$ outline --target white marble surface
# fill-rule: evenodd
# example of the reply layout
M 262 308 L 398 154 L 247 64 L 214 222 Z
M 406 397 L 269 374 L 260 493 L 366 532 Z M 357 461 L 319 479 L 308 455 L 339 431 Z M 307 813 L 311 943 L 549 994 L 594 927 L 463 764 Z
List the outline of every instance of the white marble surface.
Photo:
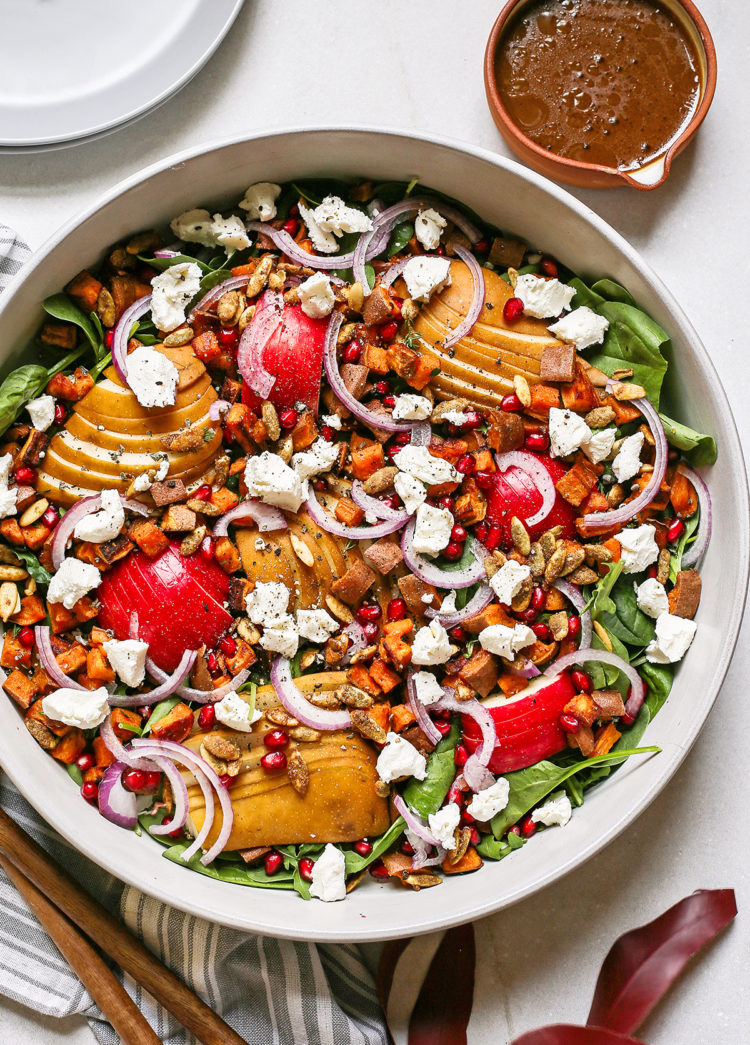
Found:
M 281 126 L 338 123 L 369 124 L 448 135 L 508 154 L 486 109 L 482 79 L 482 50 L 500 1 L 397 0 L 248 0 L 235 26 L 213 60 L 181 94 L 140 123 L 92 144 L 28 157 L 0 157 L 0 221 L 13 225 L 36 247 L 55 227 L 116 181 L 171 152 L 230 134 Z M 750 782 L 745 730 L 750 730 L 746 675 L 750 668 L 746 629 L 716 707 L 692 754 L 660 798 L 628 832 L 580 871 L 515 908 L 484 922 L 479 956 L 481 980 L 497 987 L 483 992 L 482 1022 L 498 1044 L 534 1025 L 585 1018 L 598 967 L 612 940 L 621 932 L 651 918 L 697 887 L 733 886 L 741 909 L 737 922 L 686 975 L 642 1033 L 652 1045 L 697 1045 L 714 1039 L 722 1045 L 743 1045 L 750 1037 L 750 877 L 748 873 Z M 719 87 L 707 122 L 662 189 L 646 194 L 628 190 L 576 193 L 642 251 L 683 305 L 712 354 L 727 389 L 745 443 L 750 435 L 750 364 L 748 360 L 746 308 L 747 171 L 750 164 L 746 111 L 750 9 L 731 0 L 701 0 L 700 6 L 714 34 L 719 60 Z M 0 1006 L 0 1042 L 77 1045 L 94 1041 L 85 1024 L 30 1018 L 19 1006 Z

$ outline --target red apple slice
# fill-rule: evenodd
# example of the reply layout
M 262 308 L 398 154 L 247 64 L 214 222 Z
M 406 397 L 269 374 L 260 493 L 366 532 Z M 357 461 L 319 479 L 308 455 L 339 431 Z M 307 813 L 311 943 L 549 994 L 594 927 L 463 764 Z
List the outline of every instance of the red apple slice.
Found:
M 575 689 L 568 673 L 562 673 L 551 680 L 544 676 L 535 680 L 521 692 L 510 698 L 505 698 L 502 694 L 490 697 L 481 702 L 490 712 L 496 727 L 497 743 L 487 768 L 495 774 L 506 773 L 532 765 L 557 753 L 567 747 L 566 735 L 558 721 L 566 703 L 574 697 Z M 464 743 L 472 754 L 479 745 L 481 734 L 475 721 L 463 715 Z
M 488 493 L 486 521 L 500 526 L 502 530 L 502 544 L 511 546 L 510 521 L 514 515 L 523 522 L 541 508 L 543 498 L 529 474 L 519 468 L 513 467 L 502 473 L 498 472 L 493 475 L 493 484 Z M 575 510 L 557 493 L 555 502 L 550 512 L 544 520 L 528 528 L 531 539 L 535 540 L 545 531 L 554 526 L 562 526 L 562 536 L 571 539 L 575 537 Z M 567 473 L 566 466 L 546 455 L 534 454 L 535 458 L 545 467 L 555 484 Z

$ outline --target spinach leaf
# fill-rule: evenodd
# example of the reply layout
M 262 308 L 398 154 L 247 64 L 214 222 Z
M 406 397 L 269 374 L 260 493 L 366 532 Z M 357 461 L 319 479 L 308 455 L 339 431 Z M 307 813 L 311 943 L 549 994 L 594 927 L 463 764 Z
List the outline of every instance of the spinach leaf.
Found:
M 693 516 L 685 520 L 685 529 L 677 544 L 675 551 L 671 554 L 670 561 L 670 573 L 669 578 L 672 583 L 676 582 L 677 575 L 681 568 L 683 556 L 688 545 L 694 540 L 699 524 L 699 514 L 697 511 Z
M 414 233 L 414 223 L 406 221 L 401 224 L 397 225 L 391 235 L 386 254 L 389 259 L 404 250 Z
M 454 719 L 450 732 L 443 737 L 427 760 L 426 777 L 422 782 L 412 778 L 403 790 L 403 798 L 413 810 L 425 818 L 436 811 L 441 807 L 455 776 L 456 769 L 454 759 L 454 755 L 459 733 L 458 723 Z
M 509 855 L 513 852 L 523 847 L 526 840 L 515 834 L 510 834 L 503 840 L 496 839 L 489 834 L 484 836 L 476 848 L 478 853 L 485 858 L 493 860 L 499 860 Z
M 716 443 L 712 436 L 700 433 L 691 428 L 660 413 L 660 418 L 663 424 L 668 442 L 673 446 L 682 451 L 690 463 L 696 466 L 711 465 L 716 461 L 717 453 Z
M 31 550 L 15 547 L 13 551 L 23 563 L 29 574 L 38 584 L 47 585 L 51 582 L 51 575 L 40 563 L 36 555 Z
M 44 388 L 48 379 L 48 371 L 44 367 L 30 364 L 18 368 L 9 374 L 0 386 L 0 436 L 4 433 L 14 422 L 27 402 L 38 396 Z
M 655 631 L 654 621 L 639 609 L 632 579 L 626 576 L 620 579 L 613 587 L 610 600 L 614 606 L 614 612 L 603 611 L 598 613 L 597 618 L 603 625 L 611 636 L 615 636 L 623 643 L 636 646 L 645 646 L 654 637 Z
M 645 702 L 652 718 L 656 715 L 668 698 L 673 683 L 674 669 L 672 665 L 665 665 L 653 664 L 647 661 L 639 666 L 639 673 L 647 683 L 648 689 Z
M 90 318 L 74 304 L 67 294 L 61 292 L 45 299 L 42 304 L 45 311 L 51 316 L 61 321 L 73 324 L 81 330 L 88 340 L 98 360 L 103 347 L 103 340 Z
M 634 306 L 637 305 L 628 290 L 609 278 L 604 278 L 591 285 L 591 291 L 602 298 L 612 301 L 616 301 Z
M 592 590 L 593 600 L 591 611 L 594 619 L 598 619 L 601 614 L 605 612 L 613 614 L 616 612 L 616 605 L 610 597 L 611 591 L 621 574 L 624 567 L 624 562 L 620 560 L 610 564 L 607 572 L 594 586 Z
M 162 258 L 151 256 L 144 256 L 138 255 L 139 260 L 160 272 L 164 271 L 173 265 L 187 263 L 194 263 L 198 265 L 204 273 L 210 272 L 210 266 L 206 263 L 194 257 L 182 254 L 178 254 L 173 257 Z
M 180 696 L 171 696 L 161 701 L 156 704 L 144 727 L 141 735 L 145 736 L 151 731 L 152 727 L 168 715 L 181 700 Z
M 81 770 L 74 764 L 66 764 L 66 770 L 75 783 L 80 786 L 83 782 L 83 776 Z
M 404 830 L 405 826 L 403 819 L 400 815 L 378 839 L 373 840 L 371 853 L 366 856 L 361 856 L 352 849 L 345 849 L 346 869 L 346 875 L 359 873 L 376 860 L 400 837 Z
M 182 860 L 182 854 L 189 846 L 191 842 L 181 842 L 165 849 L 162 855 L 170 861 L 217 880 L 245 886 L 291 890 L 294 886 L 292 873 L 283 870 L 272 876 L 268 876 L 263 865 L 253 866 L 218 860 L 207 866 L 201 862 L 201 852 L 196 853 L 188 862 Z

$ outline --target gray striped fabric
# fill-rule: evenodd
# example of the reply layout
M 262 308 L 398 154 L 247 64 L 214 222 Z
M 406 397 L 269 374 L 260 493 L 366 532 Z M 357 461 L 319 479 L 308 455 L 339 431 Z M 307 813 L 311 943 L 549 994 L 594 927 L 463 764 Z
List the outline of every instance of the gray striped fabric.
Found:
M 371 975 L 354 946 L 320 946 L 253 936 L 183 914 L 117 881 L 69 847 L 31 808 L 7 779 L 0 773 L 0 805 L 105 906 L 122 917 L 128 926 L 252 1045 L 386 1045 L 386 1031 Z M 40 1013 L 60 1017 L 78 1012 L 85 1015 L 99 1043 L 115 1045 L 120 1041 L 4 874 L 0 873 L 0 993 Z M 124 984 L 165 1045 L 190 1045 L 195 1040 L 127 976 Z M 0 224 L 0 291 L 20 268 L 30 251 L 11 229 Z

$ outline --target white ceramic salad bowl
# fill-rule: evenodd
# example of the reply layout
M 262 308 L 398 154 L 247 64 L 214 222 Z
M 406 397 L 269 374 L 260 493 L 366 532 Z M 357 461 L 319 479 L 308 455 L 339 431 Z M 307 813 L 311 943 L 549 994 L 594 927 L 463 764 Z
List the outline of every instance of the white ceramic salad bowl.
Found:
M 609 276 L 628 288 L 640 306 L 670 333 L 672 341 L 666 408 L 670 414 L 717 438 L 719 463 L 704 472 L 713 498 L 713 537 L 702 566 L 703 591 L 697 636 L 679 669 L 669 700 L 648 729 L 644 742 L 662 747 L 660 755 L 629 761 L 589 795 L 565 829 L 542 832 L 522 851 L 469 877 L 449 877 L 440 888 L 417 893 L 368 880 L 341 904 L 304 903 L 295 893 L 248 889 L 202 877 L 163 859 L 161 848 L 149 839 L 115 827 L 84 802 L 61 766 L 42 754 L 10 700 L 0 700 L 0 764 L 41 815 L 83 853 L 116 876 L 173 905 L 210 920 L 269 935 L 327 941 L 366 941 L 428 932 L 492 913 L 533 893 L 576 868 L 623 831 L 661 791 L 689 751 L 709 713 L 727 669 L 738 634 L 747 586 L 750 519 L 744 461 L 727 399 L 707 353 L 676 302 L 634 250 L 604 222 L 566 192 L 532 172 L 485 151 L 453 143 L 369 129 L 324 129 L 276 132 L 183 153 L 130 178 L 60 230 L 38 252 L 0 300 L 0 350 L 4 372 L 21 362 L 22 350 L 42 320 L 41 302 L 82 268 L 95 262 L 110 243 L 130 233 L 164 222 L 189 207 L 235 203 L 248 185 L 261 180 L 285 181 L 300 176 L 359 176 L 390 179 L 417 175 L 430 186 L 463 201 L 490 222 L 513 231 L 557 257 L 584 277 Z

